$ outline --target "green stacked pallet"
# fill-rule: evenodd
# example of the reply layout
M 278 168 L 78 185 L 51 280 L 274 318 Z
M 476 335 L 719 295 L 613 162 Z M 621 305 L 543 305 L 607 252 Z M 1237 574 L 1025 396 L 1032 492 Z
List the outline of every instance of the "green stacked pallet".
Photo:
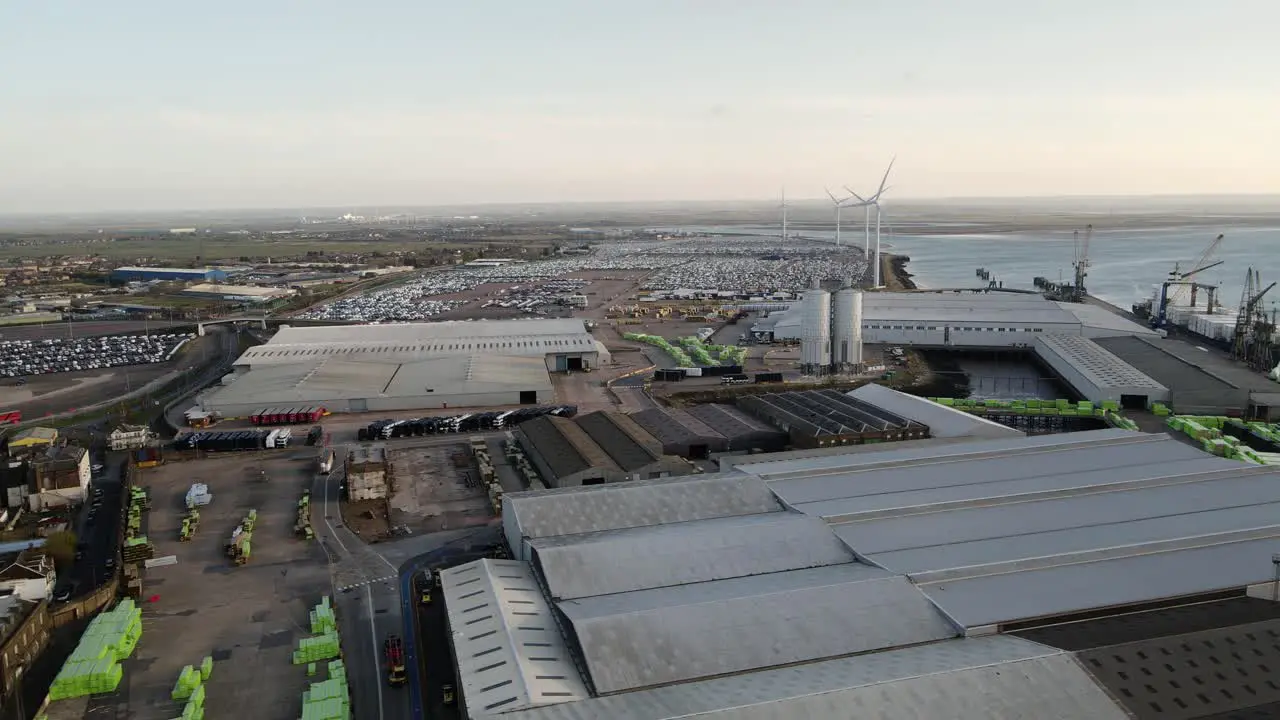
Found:
M 336 617 L 328 596 L 324 596 L 319 604 L 311 611 L 309 615 L 311 630 L 314 634 L 321 634 L 329 632 L 337 633 L 337 628 Z
M 184 706 L 181 716 L 181 720 L 203 720 L 205 714 L 204 710 L 205 690 L 204 685 L 198 685 L 191 693 Z
M 141 613 L 131 599 L 124 599 L 113 610 L 102 613 L 89 624 L 76 648 L 61 669 L 50 688 L 49 697 L 56 700 L 114 691 L 122 678 L 122 670 L 119 662 L 132 654 L 141 635 Z
M 293 665 L 303 665 L 317 661 L 330 659 L 338 657 L 340 653 L 339 642 L 339 635 L 335 632 L 327 632 L 322 634 L 300 639 L 297 650 L 293 654 Z
M 171 693 L 171 698 L 175 700 L 187 700 L 191 698 L 197 689 L 202 686 L 202 681 L 200 673 L 191 664 L 183 667 Z
M 201 661 L 200 672 L 202 681 L 206 681 L 210 678 L 213 668 L 214 662 L 212 656 L 207 656 Z

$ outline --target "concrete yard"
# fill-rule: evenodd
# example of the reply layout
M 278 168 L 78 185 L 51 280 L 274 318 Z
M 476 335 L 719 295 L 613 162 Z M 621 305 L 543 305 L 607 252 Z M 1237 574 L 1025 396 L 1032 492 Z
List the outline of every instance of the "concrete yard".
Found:
M 293 537 L 297 499 L 314 474 L 314 449 L 235 454 L 210 459 L 169 464 L 143 472 L 142 486 L 151 488 L 152 508 L 145 518 L 147 534 L 156 547 L 156 557 L 176 555 L 178 564 L 146 570 L 144 583 L 143 636 L 133 659 L 125 662 L 125 679 L 118 694 L 128 713 L 113 715 L 144 720 L 177 717 L 181 707 L 168 696 L 182 668 L 212 654 L 216 665 L 207 686 L 207 707 L 210 718 L 291 718 L 301 714 L 301 696 L 309 681 L 304 666 L 291 665 L 291 655 L 300 638 L 309 635 L 308 612 L 331 588 L 325 551 L 319 543 L 306 543 Z M 193 482 L 206 483 L 214 499 L 201 510 L 200 527 L 191 542 L 178 542 L 185 493 Z M 234 529 L 251 507 L 259 512 L 249 564 L 234 567 L 222 549 Z M 159 596 L 155 603 L 144 602 L 150 596 Z
M 448 444 L 400 448 L 389 447 L 389 462 L 391 466 L 392 494 L 389 499 L 390 521 L 393 526 L 407 528 L 413 533 L 435 532 L 488 523 L 493 517 L 485 491 L 480 484 L 477 470 L 466 442 Z M 454 462 L 455 455 L 468 459 L 466 467 L 457 467 Z

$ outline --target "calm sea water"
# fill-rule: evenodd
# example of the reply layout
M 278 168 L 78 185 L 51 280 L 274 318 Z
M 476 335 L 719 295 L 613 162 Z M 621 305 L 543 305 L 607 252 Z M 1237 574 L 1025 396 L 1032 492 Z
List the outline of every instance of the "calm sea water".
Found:
M 1086 286 L 1092 294 L 1127 309 L 1131 304 L 1151 296 L 1153 286 L 1165 280 L 1176 263 L 1188 271 L 1219 232 L 1226 236 L 1213 258 L 1224 263 L 1198 275 L 1198 279 L 1220 285 L 1220 302 L 1231 309 L 1239 304 L 1247 268 L 1259 269 L 1264 285 L 1280 280 L 1280 228 L 1239 227 L 1225 226 L 1217 229 L 1195 228 L 1168 228 L 1114 231 L 1095 230 L 1089 252 L 1091 264 Z M 882 232 L 882 250 L 910 256 L 909 270 L 920 287 L 972 287 L 980 283 L 974 272 L 979 266 L 988 270 L 1008 288 L 1032 288 L 1033 277 L 1072 279 L 1073 235 L 1069 233 L 1018 233 L 994 235 L 931 235 L 893 236 Z M 706 228 L 714 230 L 776 236 L 778 228 Z M 842 242 L 861 247 L 864 238 L 860 230 L 842 233 Z M 805 230 L 805 236 L 833 240 L 835 234 Z M 1280 288 L 1268 295 L 1267 307 L 1280 303 Z

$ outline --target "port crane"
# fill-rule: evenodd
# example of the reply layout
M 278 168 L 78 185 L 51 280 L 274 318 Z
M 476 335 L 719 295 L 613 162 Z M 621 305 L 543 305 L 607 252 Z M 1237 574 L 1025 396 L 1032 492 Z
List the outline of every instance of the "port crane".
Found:
M 1175 299 L 1178 292 L 1188 287 L 1192 288 L 1193 292 L 1198 289 L 1204 289 L 1208 295 L 1207 310 L 1211 314 L 1215 306 L 1215 295 L 1218 289 L 1216 285 L 1200 283 L 1194 280 L 1186 280 L 1191 276 L 1208 269 L 1222 265 L 1224 261 L 1217 261 L 1183 274 L 1171 273 L 1171 279 L 1162 283 L 1159 304 L 1153 323 L 1153 327 L 1160 328 L 1165 326 L 1168 306 L 1174 301 L 1169 295 L 1169 287 L 1175 287 Z
M 1269 319 L 1261 301 L 1264 296 L 1277 285 L 1275 281 L 1263 288 L 1258 270 L 1249 267 L 1238 312 L 1234 335 L 1233 356 L 1237 359 L 1247 363 L 1250 368 L 1264 372 L 1270 371 L 1274 363 L 1273 348 L 1273 337 L 1276 325 L 1276 314 L 1273 310 Z
M 1191 272 L 1180 275 L 1176 266 L 1169 280 L 1182 280 L 1193 274 L 1209 269 L 1207 265 L 1222 243 L 1225 238 L 1225 234 L 1219 234 L 1207 247 L 1197 261 L 1193 263 Z M 1189 285 L 1178 286 L 1169 302 L 1176 305 L 1181 301 L 1183 294 Z M 1197 286 L 1191 284 L 1191 306 L 1195 306 Z M 1207 287 L 1205 284 L 1198 287 Z M 1216 266 L 1221 262 L 1212 265 Z
M 1087 228 L 1082 243 L 1077 230 L 1074 234 L 1075 250 L 1075 256 L 1073 264 L 1074 270 L 1074 284 L 1068 299 L 1073 302 L 1084 302 L 1087 291 L 1085 287 L 1085 281 L 1090 263 L 1088 255 L 1089 247 L 1093 233 L 1093 227 L 1090 223 Z
M 1191 300 L 1194 308 L 1197 292 L 1202 289 L 1208 294 L 1207 311 L 1212 314 L 1215 303 L 1215 295 L 1218 289 L 1216 285 L 1187 280 L 1192 276 L 1204 271 L 1223 264 L 1224 261 L 1208 262 L 1226 237 L 1220 233 L 1209 245 L 1193 265 L 1193 269 L 1182 274 L 1176 264 L 1167 281 L 1161 284 L 1160 298 L 1151 318 L 1153 327 L 1161 328 L 1166 325 L 1168 307 L 1172 304 L 1176 305 L 1186 290 L 1190 288 L 1192 293 Z M 1175 287 L 1173 296 L 1169 295 L 1169 287 Z

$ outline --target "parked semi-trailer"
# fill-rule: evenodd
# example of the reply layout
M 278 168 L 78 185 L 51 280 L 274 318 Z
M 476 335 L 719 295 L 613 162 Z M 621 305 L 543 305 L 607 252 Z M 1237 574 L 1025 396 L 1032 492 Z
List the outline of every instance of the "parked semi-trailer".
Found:
M 319 465 L 319 470 L 321 474 L 328 474 L 331 472 L 335 459 L 335 454 L 332 450 L 328 450 L 321 453 Z

